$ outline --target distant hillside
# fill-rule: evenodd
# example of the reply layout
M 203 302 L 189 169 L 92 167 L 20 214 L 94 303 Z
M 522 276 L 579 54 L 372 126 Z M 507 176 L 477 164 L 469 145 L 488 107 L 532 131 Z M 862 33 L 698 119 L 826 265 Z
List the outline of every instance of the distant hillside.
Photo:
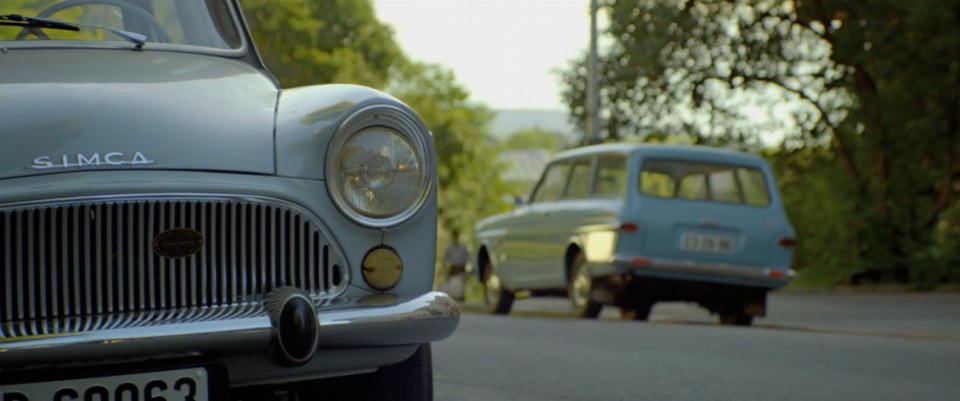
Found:
M 490 133 L 494 138 L 502 139 L 519 130 L 525 129 L 536 128 L 553 131 L 568 137 L 571 139 L 578 137 L 577 128 L 572 124 L 568 122 L 568 114 L 564 111 L 556 110 L 505 109 L 507 110 L 495 110 L 495 116 L 490 125 Z

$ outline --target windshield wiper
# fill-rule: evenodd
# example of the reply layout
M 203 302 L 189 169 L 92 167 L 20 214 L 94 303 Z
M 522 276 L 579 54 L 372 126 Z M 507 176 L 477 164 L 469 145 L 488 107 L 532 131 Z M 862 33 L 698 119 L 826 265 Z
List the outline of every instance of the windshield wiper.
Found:
M 17 14 L 7 14 L 5 15 L 0 15 L 0 26 L 11 26 L 27 28 L 52 29 L 78 32 L 82 28 L 94 29 L 107 31 L 136 45 L 137 50 L 142 49 L 148 39 L 145 35 L 138 33 L 106 27 L 72 23 L 42 18 L 27 17 Z

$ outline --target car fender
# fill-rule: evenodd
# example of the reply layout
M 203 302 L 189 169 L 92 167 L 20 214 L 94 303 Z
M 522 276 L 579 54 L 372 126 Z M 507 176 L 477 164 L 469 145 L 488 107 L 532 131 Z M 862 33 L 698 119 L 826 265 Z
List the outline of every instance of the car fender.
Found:
M 431 154 L 428 169 L 435 170 L 435 150 L 432 138 L 419 116 L 401 101 L 383 92 L 362 86 L 343 84 L 329 84 L 303 87 L 281 91 L 276 108 L 275 149 L 278 176 L 311 180 L 326 181 L 326 157 L 333 138 L 344 122 L 358 111 L 374 105 L 385 105 L 397 108 L 411 117 L 422 131 L 428 135 L 426 151 Z M 406 221 L 396 226 L 380 228 L 362 226 L 341 213 L 337 213 L 330 200 L 323 200 L 328 206 L 318 212 L 331 231 L 337 233 L 340 242 L 354 250 L 347 255 L 354 277 L 361 277 L 360 262 L 365 253 L 380 245 L 386 245 L 398 252 L 406 268 L 402 280 L 393 290 L 403 293 L 422 292 L 430 290 L 433 277 L 436 242 L 436 215 L 437 189 L 436 174 L 433 172 L 432 184 L 423 207 Z

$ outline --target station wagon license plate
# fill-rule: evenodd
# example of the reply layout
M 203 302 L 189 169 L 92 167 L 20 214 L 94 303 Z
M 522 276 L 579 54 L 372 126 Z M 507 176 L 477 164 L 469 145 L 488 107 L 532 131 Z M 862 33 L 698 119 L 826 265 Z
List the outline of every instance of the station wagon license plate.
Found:
M 188 368 L 184 369 L 134 374 L 57 381 L 20 384 L 0 384 L 0 401 L 209 401 L 208 372 L 203 368 Z
M 689 233 L 685 233 L 681 235 L 680 248 L 685 251 L 695 252 L 728 254 L 733 253 L 734 247 L 734 237 L 718 235 L 709 235 Z

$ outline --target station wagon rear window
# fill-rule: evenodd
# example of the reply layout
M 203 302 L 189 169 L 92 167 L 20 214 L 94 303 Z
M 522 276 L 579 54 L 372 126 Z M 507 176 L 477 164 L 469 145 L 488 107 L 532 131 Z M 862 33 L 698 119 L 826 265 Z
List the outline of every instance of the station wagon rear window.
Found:
M 741 166 L 675 160 L 653 159 L 644 161 L 640 176 L 640 191 L 645 195 L 661 198 L 672 198 L 742 204 L 754 206 L 766 206 L 770 204 L 770 196 L 764 173 L 756 168 Z

